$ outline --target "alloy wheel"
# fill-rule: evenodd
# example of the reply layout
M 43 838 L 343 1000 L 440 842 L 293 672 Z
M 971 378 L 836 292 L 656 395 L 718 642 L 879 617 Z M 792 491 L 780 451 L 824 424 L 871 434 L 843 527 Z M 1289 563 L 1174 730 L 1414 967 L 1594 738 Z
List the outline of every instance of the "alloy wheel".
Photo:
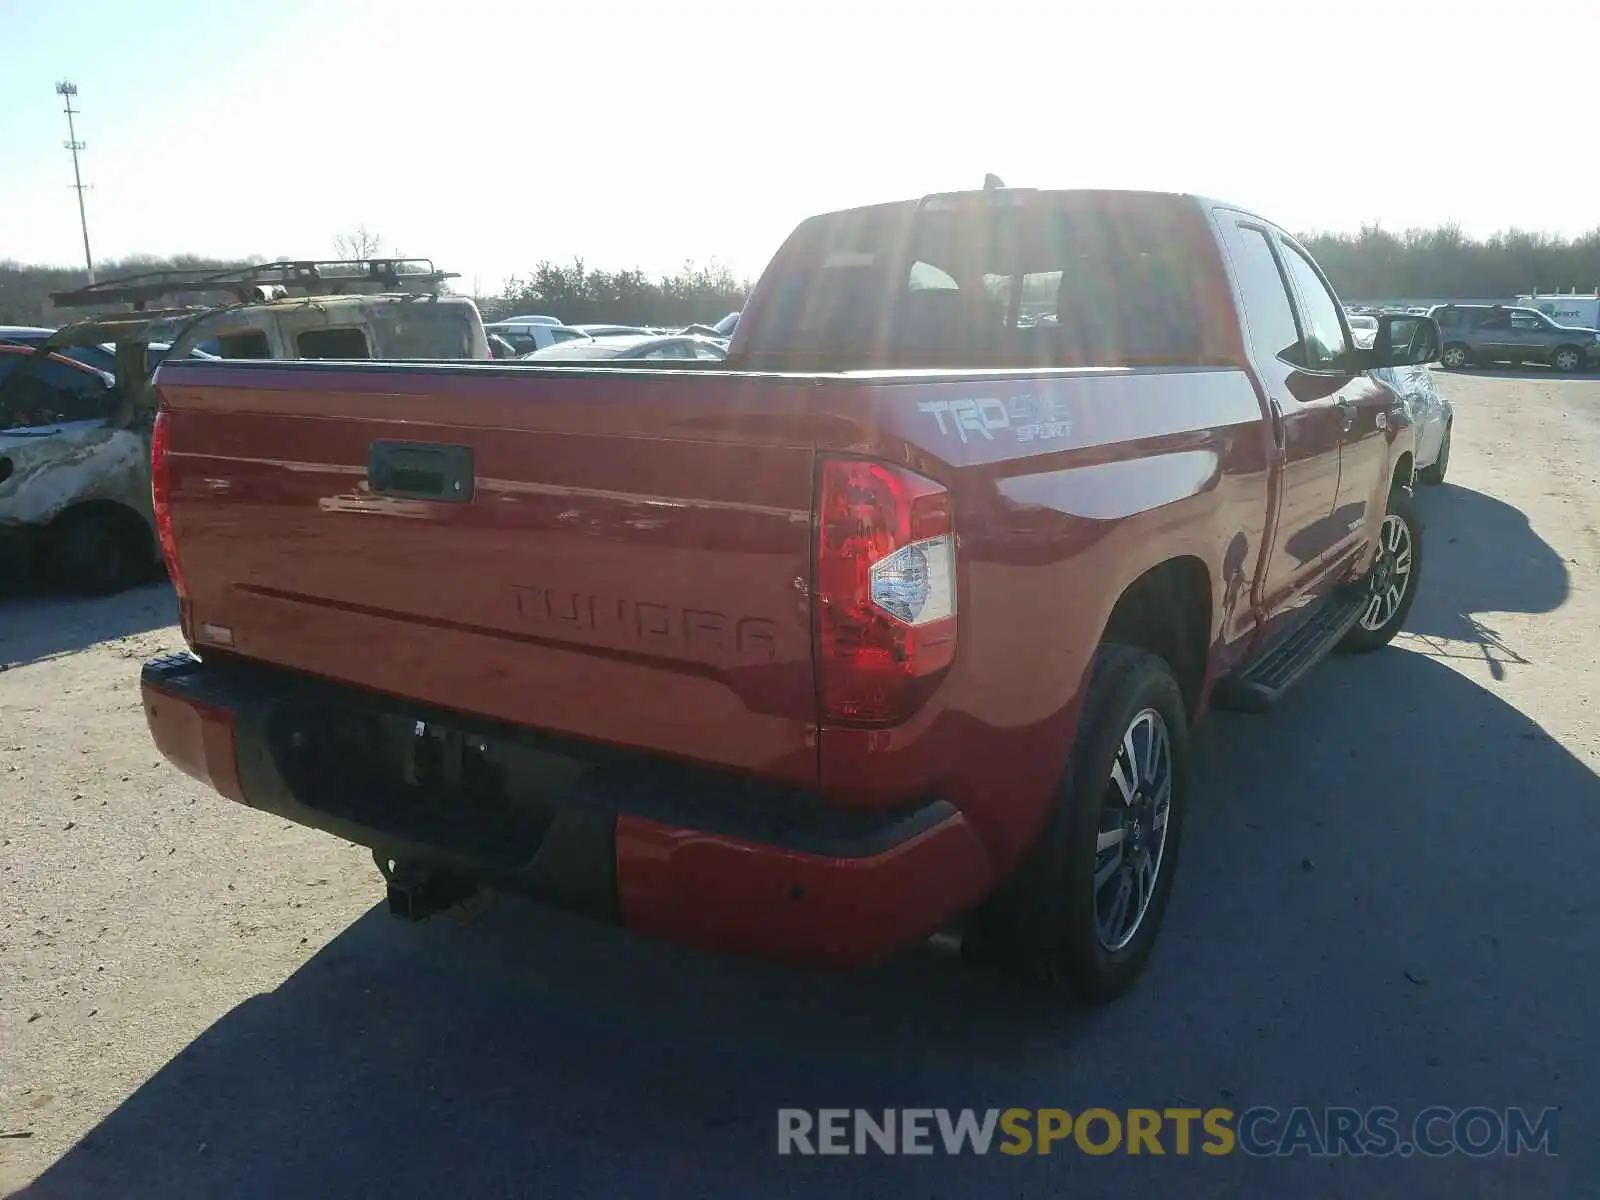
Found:
M 1165 852 L 1172 795 L 1173 761 L 1170 738 L 1164 718 L 1152 707 L 1136 713 L 1125 732 L 1113 764 L 1101 811 L 1093 885 L 1096 930 L 1101 946 L 1113 953 L 1126 947 L 1140 929 L 1154 895 Z
M 1407 523 L 1396 514 L 1388 514 L 1380 527 L 1378 552 L 1369 574 L 1368 601 L 1360 619 L 1361 628 L 1375 632 L 1385 627 L 1399 609 L 1411 582 L 1413 559 L 1411 534 Z

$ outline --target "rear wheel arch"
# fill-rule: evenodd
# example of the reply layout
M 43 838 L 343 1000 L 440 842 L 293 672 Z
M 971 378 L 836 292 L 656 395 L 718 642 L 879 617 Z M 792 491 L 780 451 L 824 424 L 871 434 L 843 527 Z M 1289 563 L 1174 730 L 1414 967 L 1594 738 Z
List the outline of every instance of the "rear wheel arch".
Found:
M 1570 372 L 1579 370 L 1584 364 L 1585 353 L 1582 347 L 1574 344 L 1563 344 L 1556 347 L 1551 353 L 1549 361 L 1559 370 Z M 1563 365 L 1564 361 L 1570 365 Z
M 1204 561 L 1193 555 L 1170 558 L 1146 570 L 1123 590 L 1114 605 L 1099 642 L 1143 649 L 1160 657 L 1169 665 L 1178 683 L 1187 713 L 1192 721 L 1204 683 L 1212 637 L 1214 593 L 1211 573 Z
M 152 572 L 158 551 L 155 537 L 145 517 L 135 509 L 112 500 L 94 499 L 74 504 L 57 515 L 44 530 L 44 547 L 50 573 L 67 586 L 91 594 L 108 594 L 131 585 Z

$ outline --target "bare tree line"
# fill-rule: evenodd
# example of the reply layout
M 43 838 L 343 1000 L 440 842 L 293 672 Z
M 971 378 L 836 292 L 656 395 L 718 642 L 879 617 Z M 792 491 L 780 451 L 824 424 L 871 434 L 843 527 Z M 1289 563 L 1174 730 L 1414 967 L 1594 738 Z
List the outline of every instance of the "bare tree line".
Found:
M 1456 225 L 1393 232 L 1371 224 L 1354 233 L 1311 233 L 1301 237 L 1345 299 L 1388 297 L 1511 297 L 1521 292 L 1600 289 L 1600 228 L 1575 239 L 1510 229 L 1480 240 L 1468 237 Z M 570 322 L 609 321 L 642 324 L 709 322 L 741 307 L 751 285 L 715 262 L 703 267 L 689 262 L 674 274 L 651 277 L 639 269 L 596 270 L 580 259 L 565 265 L 542 260 L 529 273 L 510 278 L 499 295 L 476 297 L 487 319 L 543 311 Z M 0 324 L 55 326 L 77 314 L 55 310 L 49 294 L 81 286 L 88 281 L 83 269 L 0 261 Z M 225 267 L 237 263 L 193 256 L 145 257 L 101 263 L 99 277 L 166 268 Z M 333 254 L 344 259 L 400 255 L 364 224 L 332 238 Z M 265 261 L 258 254 L 244 261 Z

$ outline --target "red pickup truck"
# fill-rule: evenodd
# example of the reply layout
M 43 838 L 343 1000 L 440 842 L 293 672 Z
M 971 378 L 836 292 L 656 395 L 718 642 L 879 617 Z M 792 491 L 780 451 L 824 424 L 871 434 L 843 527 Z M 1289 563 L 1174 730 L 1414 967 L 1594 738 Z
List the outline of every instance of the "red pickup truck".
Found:
M 1357 348 L 1328 280 L 1290 235 L 1244 210 L 1182 194 L 995 188 L 861 208 L 807 219 L 783 245 L 749 299 L 725 364 L 640 368 L 491 363 L 174 362 L 162 365 L 153 445 L 154 509 L 191 653 L 145 665 L 142 701 L 161 753 L 228 798 L 372 847 L 396 912 L 421 918 L 481 889 L 512 890 L 684 943 L 835 965 L 857 964 L 959 924 L 978 958 L 1021 966 L 1065 992 L 1105 1001 L 1133 981 L 1150 953 L 1170 893 L 1190 788 L 1189 728 L 1210 704 L 1264 710 L 1328 650 L 1382 647 L 1404 622 L 1421 569 L 1422 531 L 1412 500 L 1413 435 L 1398 397 L 1366 372 L 1435 358 L 1440 336 L 1429 317 L 1385 316 L 1371 349 Z

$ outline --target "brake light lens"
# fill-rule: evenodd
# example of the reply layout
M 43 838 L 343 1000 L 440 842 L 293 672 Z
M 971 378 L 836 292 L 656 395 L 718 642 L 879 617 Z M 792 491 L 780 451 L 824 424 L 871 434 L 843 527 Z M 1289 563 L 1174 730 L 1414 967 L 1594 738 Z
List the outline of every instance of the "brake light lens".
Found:
M 817 573 L 814 606 L 822 719 L 825 723 L 883 727 L 902 722 L 919 708 L 952 664 L 956 644 L 957 606 L 955 571 L 956 549 L 948 491 L 942 485 L 905 469 L 864 460 L 824 459 L 819 473 Z
M 178 553 L 172 520 L 169 451 L 169 413 L 162 409 L 157 413 L 152 433 L 151 454 L 152 507 L 159 544 L 180 604 L 186 607 L 189 593 Z

